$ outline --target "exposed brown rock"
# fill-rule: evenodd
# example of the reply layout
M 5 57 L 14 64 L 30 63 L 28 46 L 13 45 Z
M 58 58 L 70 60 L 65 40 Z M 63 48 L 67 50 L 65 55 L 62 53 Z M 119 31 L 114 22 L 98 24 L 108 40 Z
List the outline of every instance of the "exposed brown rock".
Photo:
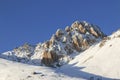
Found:
M 51 38 L 49 43 L 49 47 L 52 47 L 55 43 L 56 38 L 57 39 L 55 35 L 54 34 Z
M 47 66 L 52 66 L 54 62 L 58 61 L 59 57 L 58 56 L 55 52 L 51 51 L 50 52 L 48 51 L 44 51 L 43 54 L 42 63 L 46 65 Z
M 51 41 L 47 41 L 43 43 L 43 47 L 45 48 L 49 48 L 50 42 Z
M 90 28 L 90 33 L 94 35 L 95 37 L 99 37 L 99 36 L 95 30 L 94 31 L 93 27 Z
M 61 29 L 58 29 L 56 33 L 57 38 L 58 37 L 61 37 L 64 33 Z
M 80 42 L 77 36 L 73 36 L 72 41 L 73 39 L 73 45 L 76 50 L 78 51 L 82 50 L 80 48 L 80 43 L 78 42 Z
M 86 32 L 85 28 L 81 25 L 83 24 L 79 24 L 78 28 L 80 32 L 81 33 L 85 34 Z
M 106 40 L 102 40 L 99 46 L 99 47 L 103 47 L 105 44 Z
M 77 21 L 72 24 L 72 28 L 78 28 L 79 24 L 79 22 Z
M 66 32 L 69 32 L 71 30 L 69 26 L 68 25 L 65 29 Z
M 89 46 L 89 45 L 86 39 L 84 39 L 82 43 L 82 46 L 84 50 L 88 48 Z
M 83 25 L 76 21 L 76 22 L 72 24 L 72 28 L 75 29 L 77 29 L 80 33 L 85 34 L 86 32 L 86 30 L 83 26 Z

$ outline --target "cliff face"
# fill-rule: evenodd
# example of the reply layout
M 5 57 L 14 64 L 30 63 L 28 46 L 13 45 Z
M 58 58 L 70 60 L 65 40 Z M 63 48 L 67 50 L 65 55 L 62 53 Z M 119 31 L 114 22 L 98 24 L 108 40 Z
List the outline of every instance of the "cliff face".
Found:
M 35 64 L 43 64 L 49 66 L 59 66 L 64 64 L 68 62 L 72 59 L 71 55 L 75 53 L 83 51 L 89 48 L 90 46 L 99 41 L 106 36 L 100 29 L 98 26 L 91 24 L 88 23 L 84 21 L 84 22 L 75 21 L 71 26 L 67 26 L 65 29 L 65 30 L 58 29 L 55 34 L 54 33 L 51 39 L 43 43 L 37 44 L 36 46 L 32 46 L 28 44 L 26 44 L 20 47 L 13 50 L 12 53 L 5 53 L 3 54 L 8 56 L 12 55 L 15 55 L 17 59 L 18 57 L 28 59 L 24 61 L 31 62 Z

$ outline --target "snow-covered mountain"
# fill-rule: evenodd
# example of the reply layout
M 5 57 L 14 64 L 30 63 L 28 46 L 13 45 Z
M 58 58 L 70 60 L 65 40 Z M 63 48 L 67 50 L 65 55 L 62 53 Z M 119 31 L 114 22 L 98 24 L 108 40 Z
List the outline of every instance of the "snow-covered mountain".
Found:
M 65 30 L 58 29 L 55 34 L 51 37 L 51 39 L 43 43 L 40 43 L 36 45 L 31 45 L 27 43 L 21 46 L 14 49 L 14 50 L 3 53 L 0 56 L 0 80 L 120 80 L 120 48 L 119 50 L 120 42 L 120 30 L 117 31 L 112 34 L 113 35 L 107 36 L 102 32 L 98 26 L 91 24 L 88 23 L 84 21 L 82 22 L 76 21 L 70 27 L 66 26 Z M 41 65 L 52 66 L 50 67 L 46 67 Z M 50 68 L 52 67 L 57 67 L 55 68 Z M 3 60 L 6 59 L 8 60 Z M 21 63 L 16 63 L 19 62 Z
M 88 23 L 84 21 L 82 22 L 76 21 L 69 27 L 68 25 L 65 29 L 65 30 L 58 29 L 55 34 L 51 37 L 51 39 L 43 43 L 38 43 L 40 44 L 34 45 L 35 46 L 26 43 L 23 45 L 14 49 L 14 50 L 7 52 L 2 54 L 2 57 L 12 60 L 14 60 L 20 62 L 41 65 L 41 64 L 49 66 L 60 66 L 70 61 L 70 60 L 74 58 L 70 55 L 81 52 L 87 49 L 92 45 L 97 42 L 98 42 L 103 38 L 106 36 L 100 29 L 98 26 L 91 24 Z

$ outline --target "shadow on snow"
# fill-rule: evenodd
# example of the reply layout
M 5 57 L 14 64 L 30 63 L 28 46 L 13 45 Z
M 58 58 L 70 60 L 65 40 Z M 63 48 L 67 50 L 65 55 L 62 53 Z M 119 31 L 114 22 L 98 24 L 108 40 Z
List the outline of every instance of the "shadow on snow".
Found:
M 85 72 L 81 70 L 87 67 L 79 67 L 73 66 L 77 63 L 70 65 L 69 64 L 65 65 L 60 68 L 56 70 L 56 73 L 62 74 L 68 76 L 72 78 L 80 78 L 88 80 L 120 80 L 120 79 L 114 79 L 106 77 L 105 77 L 98 75 L 86 72 Z
M 25 64 L 37 66 L 41 66 L 41 64 L 40 59 L 32 59 L 32 60 L 28 58 L 24 58 L 18 57 L 14 55 L 10 55 L 12 56 L 8 55 L 10 56 L 0 54 L 0 58 L 5 59 L 11 61 L 17 62 Z
M 120 79 L 115 79 L 109 78 L 94 74 L 82 71 L 82 69 L 87 68 L 85 67 L 76 67 L 75 64 L 77 63 L 72 64 L 70 65 L 71 64 L 64 65 L 58 68 L 50 68 L 56 71 L 54 72 L 60 75 L 62 74 L 68 76 L 72 78 L 78 78 L 79 79 L 80 78 L 88 80 L 120 80 Z M 14 55 L 13 57 L 13 55 L 9 56 L 0 54 L 0 58 L 8 60 L 17 62 L 26 64 L 30 65 L 39 66 L 41 65 L 40 60 L 34 59 L 35 60 L 31 60 L 26 58 L 21 58 Z

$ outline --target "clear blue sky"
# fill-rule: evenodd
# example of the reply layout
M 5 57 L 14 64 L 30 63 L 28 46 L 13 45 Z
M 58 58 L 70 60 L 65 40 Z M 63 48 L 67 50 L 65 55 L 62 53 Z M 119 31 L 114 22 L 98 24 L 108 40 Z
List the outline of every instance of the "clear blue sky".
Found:
M 64 28 L 68 25 L 72 25 L 70 24 L 77 20 L 83 21 L 84 20 L 91 23 L 96 24 L 108 35 L 120 28 L 120 0 L 0 0 L 0 53 L 3 52 L 10 50 L 11 50 L 17 46 L 19 46 L 25 43 L 26 42 L 33 44 L 35 44 L 39 42 L 42 42 L 49 39 L 52 34 L 56 32 L 57 28 L 65 29 Z

